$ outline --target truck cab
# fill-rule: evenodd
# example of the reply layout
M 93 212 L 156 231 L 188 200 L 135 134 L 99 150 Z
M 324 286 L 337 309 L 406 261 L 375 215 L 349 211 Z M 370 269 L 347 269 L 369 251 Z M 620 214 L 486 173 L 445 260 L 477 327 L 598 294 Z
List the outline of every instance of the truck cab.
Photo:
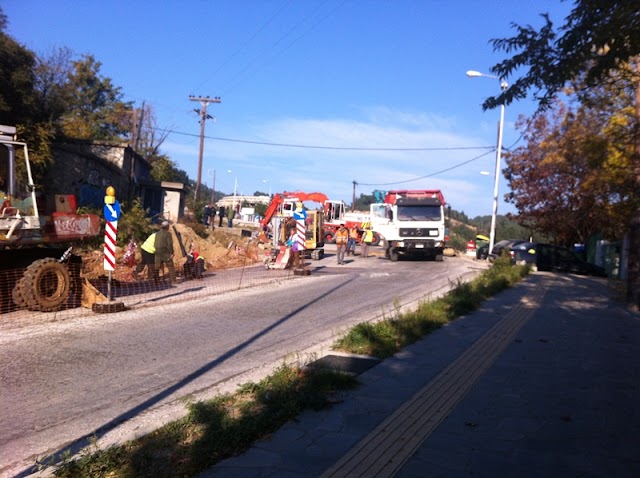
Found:
M 397 261 L 401 255 L 409 255 L 442 261 L 445 244 L 445 219 L 444 208 L 445 202 L 441 192 L 437 190 L 395 190 L 387 193 L 383 202 L 370 205 L 370 215 L 373 228 L 384 236 L 384 242 L 385 256 L 392 261 Z

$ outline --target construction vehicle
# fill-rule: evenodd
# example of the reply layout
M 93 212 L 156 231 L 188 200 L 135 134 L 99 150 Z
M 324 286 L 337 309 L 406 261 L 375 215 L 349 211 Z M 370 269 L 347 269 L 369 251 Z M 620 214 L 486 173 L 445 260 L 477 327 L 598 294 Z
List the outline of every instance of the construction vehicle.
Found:
M 270 231 L 273 247 L 265 260 L 265 267 L 270 268 L 276 268 L 285 269 L 289 264 L 289 251 L 285 244 L 289 235 L 288 232 L 293 220 L 294 213 L 299 203 L 310 202 L 321 203 L 321 208 L 315 209 L 306 209 L 305 255 L 310 256 L 314 260 L 321 260 L 324 256 L 324 227 L 323 201 L 327 198 L 323 193 L 306 193 L 298 191 L 296 192 L 286 192 L 274 195 L 260 223 L 263 231 L 263 241 L 267 243 L 266 232 Z
M 351 229 L 354 227 L 358 229 L 358 237 L 357 242 L 361 244 L 365 228 L 370 223 L 370 214 L 357 211 L 350 212 L 346 211 L 346 206 L 343 201 L 326 199 L 324 202 L 325 220 L 324 225 L 324 242 L 330 244 L 335 243 L 336 233 L 342 223 L 346 228 Z M 371 245 L 376 246 L 380 243 L 381 239 L 380 235 L 374 230 Z
M 93 214 L 76 214 L 76 199 L 74 195 L 57 195 L 47 198 L 37 192 L 32 176 L 27 144 L 17 140 L 16 127 L 0 125 L 0 309 L 5 312 L 15 307 L 44 312 L 56 311 L 66 307 L 79 305 L 83 286 L 80 276 L 82 259 L 72 253 L 72 245 L 77 241 L 97 236 L 100 231 L 100 218 Z
M 370 216 L 373 229 L 384 236 L 384 244 L 385 256 L 392 261 L 397 261 L 401 255 L 410 255 L 442 261 L 446 235 L 444 207 L 446 203 L 440 190 L 394 190 L 386 192 L 383 202 L 370 205 Z

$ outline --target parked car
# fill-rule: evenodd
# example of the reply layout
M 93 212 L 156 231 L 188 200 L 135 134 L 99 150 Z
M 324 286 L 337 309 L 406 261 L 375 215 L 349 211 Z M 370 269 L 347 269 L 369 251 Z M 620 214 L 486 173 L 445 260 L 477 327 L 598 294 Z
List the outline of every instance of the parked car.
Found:
M 522 243 L 527 242 L 523 240 L 514 240 L 510 239 L 508 240 L 503 240 L 496 243 L 488 256 L 488 260 L 492 261 L 501 256 L 505 250 L 510 251 L 515 246 Z M 510 255 L 513 257 L 513 254 Z
M 583 275 L 590 275 L 600 277 L 607 277 L 605 269 L 599 266 L 585 261 L 572 251 L 566 248 L 550 244 L 523 242 L 512 247 L 512 255 L 513 259 L 516 264 L 531 264 L 534 268 L 534 270 L 571 273 Z

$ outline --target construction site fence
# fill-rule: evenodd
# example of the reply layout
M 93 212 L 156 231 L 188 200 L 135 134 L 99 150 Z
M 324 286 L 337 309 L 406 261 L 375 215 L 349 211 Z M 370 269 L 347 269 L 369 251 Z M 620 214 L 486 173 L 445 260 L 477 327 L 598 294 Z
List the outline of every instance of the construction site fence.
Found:
M 253 287 L 274 284 L 295 277 L 294 271 L 290 269 L 267 269 L 264 263 L 246 263 L 245 265 L 228 269 L 204 271 L 200 277 L 194 278 L 185 274 L 184 267 L 176 266 L 176 280 L 172 284 L 166 266 L 160 271 L 157 280 L 150 276 L 146 269 L 135 277 L 135 266 L 119 265 L 109 274 L 108 270 L 96 278 L 89 279 L 80 272 L 71 270 L 72 286 L 67 300 L 56 311 L 42 311 L 38 305 L 30 303 L 16 305 L 12 296 L 16 286 L 23 276 L 24 269 L 4 271 L 0 277 L 0 330 L 24 327 L 41 323 L 64 321 L 72 318 L 91 317 L 110 309 L 94 305 L 116 304 L 124 306 L 113 310 L 136 310 L 183 302 Z M 53 283 L 47 283 L 47 277 L 43 277 L 39 286 L 44 294 L 55 293 L 57 285 Z

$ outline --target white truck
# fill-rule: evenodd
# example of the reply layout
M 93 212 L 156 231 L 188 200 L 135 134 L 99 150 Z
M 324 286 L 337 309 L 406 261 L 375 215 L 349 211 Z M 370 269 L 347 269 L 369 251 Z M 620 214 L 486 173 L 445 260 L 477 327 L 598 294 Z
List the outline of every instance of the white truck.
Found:
M 431 259 L 437 261 L 442 261 L 445 244 L 446 231 L 444 207 L 446 203 L 440 190 L 395 190 L 386 192 L 383 202 L 370 205 L 370 215 L 373 229 L 384 237 L 383 245 L 386 257 L 393 261 L 398 261 L 400 256 L 409 255 Z

